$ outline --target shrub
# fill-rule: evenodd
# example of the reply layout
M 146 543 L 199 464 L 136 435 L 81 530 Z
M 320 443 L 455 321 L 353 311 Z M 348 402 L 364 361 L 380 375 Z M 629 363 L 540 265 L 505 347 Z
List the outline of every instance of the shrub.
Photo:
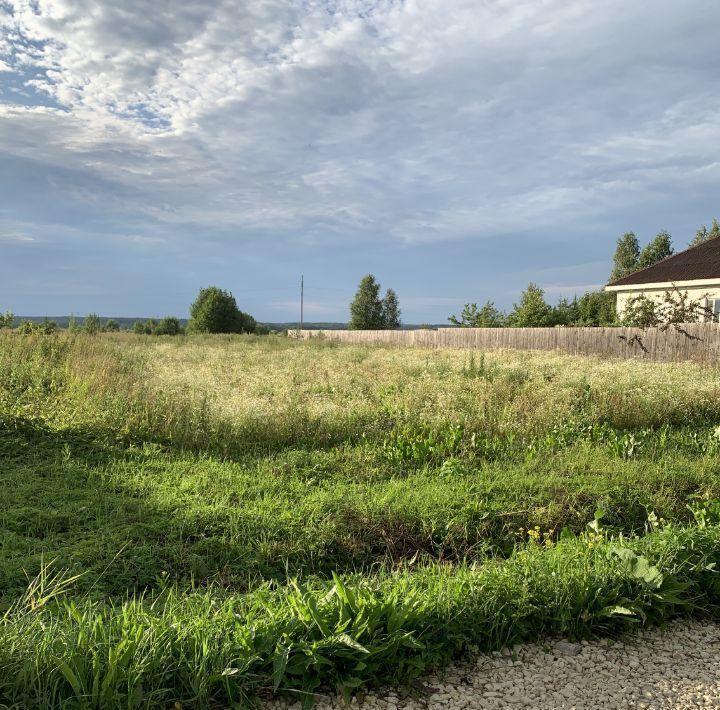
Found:
M 166 316 L 158 323 L 154 330 L 154 335 L 168 335 L 172 336 L 180 334 L 181 330 L 181 325 L 178 318 L 171 316 Z
M 35 323 L 31 321 L 27 320 L 22 320 L 16 329 L 16 332 L 22 335 L 29 335 L 34 333 L 37 331 L 37 327 Z

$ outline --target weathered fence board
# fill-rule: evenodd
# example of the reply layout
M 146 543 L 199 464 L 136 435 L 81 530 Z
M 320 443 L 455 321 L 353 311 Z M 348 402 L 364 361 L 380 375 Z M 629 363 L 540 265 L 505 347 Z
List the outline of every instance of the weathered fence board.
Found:
M 555 350 L 575 354 L 668 361 L 681 361 L 690 360 L 706 362 L 720 361 L 720 325 L 716 323 L 685 324 L 681 329 L 673 327 L 663 330 L 656 328 L 641 329 L 621 327 L 611 328 L 575 328 L 571 327 L 541 328 L 450 328 L 388 331 L 356 330 L 312 330 L 290 331 L 293 336 L 305 339 L 317 337 L 348 343 L 383 344 L 443 348 L 482 349 Z

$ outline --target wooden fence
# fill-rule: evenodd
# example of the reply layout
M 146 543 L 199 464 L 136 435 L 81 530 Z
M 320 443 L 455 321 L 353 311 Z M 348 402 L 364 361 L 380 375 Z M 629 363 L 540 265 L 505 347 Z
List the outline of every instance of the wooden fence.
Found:
M 683 361 L 690 360 L 706 362 L 720 361 L 720 325 L 715 323 L 686 324 L 680 329 L 673 327 L 664 330 L 657 328 L 644 329 L 620 327 L 612 328 L 570 327 L 538 328 L 450 328 L 390 331 L 318 330 L 291 331 L 291 335 L 304 339 L 317 337 L 348 343 L 382 344 L 439 348 L 545 350 L 606 357 L 637 358 L 661 361 Z

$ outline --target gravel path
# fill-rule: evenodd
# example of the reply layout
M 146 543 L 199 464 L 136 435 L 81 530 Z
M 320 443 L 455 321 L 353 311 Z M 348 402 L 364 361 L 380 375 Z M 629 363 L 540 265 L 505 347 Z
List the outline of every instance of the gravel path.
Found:
M 480 656 L 475 662 L 456 666 L 441 675 L 428 677 L 416 685 L 412 695 L 396 690 L 380 691 L 352 701 L 352 708 L 394 710 L 402 708 L 454 709 L 469 708 L 485 709 L 516 708 L 540 710 L 601 710 L 635 708 L 683 710 L 693 708 L 720 708 L 720 626 L 706 623 L 681 621 L 670 624 L 666 631 L 648 630 L 614 641 L 606 639 L 578 644 L 562 641 L 548 641 L 520 646 L 498 653 Z M 339 709 L 344 707 L 341 701 L 323 696 L 314 706 L 319 710 Z M 298 709 L 300 705 L 275 700 L 265 704 L 266 708 Z

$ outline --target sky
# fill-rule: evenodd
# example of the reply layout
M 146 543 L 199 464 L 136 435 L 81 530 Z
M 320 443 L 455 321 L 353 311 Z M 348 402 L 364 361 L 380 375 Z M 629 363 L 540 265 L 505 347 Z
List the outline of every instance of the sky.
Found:
M 531 280 L 544 288 L 550 301 L 600 287 L 607 280 L 615 241 L 632 229 L 643 243 L 663 228 L 671 232 L 676 248 L 684 248 L 699 226 L 720 215 L 720 4 L 715 0 L 309 0 L 0 0 L 0 309 L 24 315 L 185 316 L 199 288 L 213 284 L 232 291 L 240 307 L 262 321 L 292 321 L 298 319 L 300 275 L 305 275 L 305 320 L 344 321 L 358 281 L 368 272 L 398 293 L 405 323 L 442 323 L 466 303 L 491 301 L 508 309 Z

